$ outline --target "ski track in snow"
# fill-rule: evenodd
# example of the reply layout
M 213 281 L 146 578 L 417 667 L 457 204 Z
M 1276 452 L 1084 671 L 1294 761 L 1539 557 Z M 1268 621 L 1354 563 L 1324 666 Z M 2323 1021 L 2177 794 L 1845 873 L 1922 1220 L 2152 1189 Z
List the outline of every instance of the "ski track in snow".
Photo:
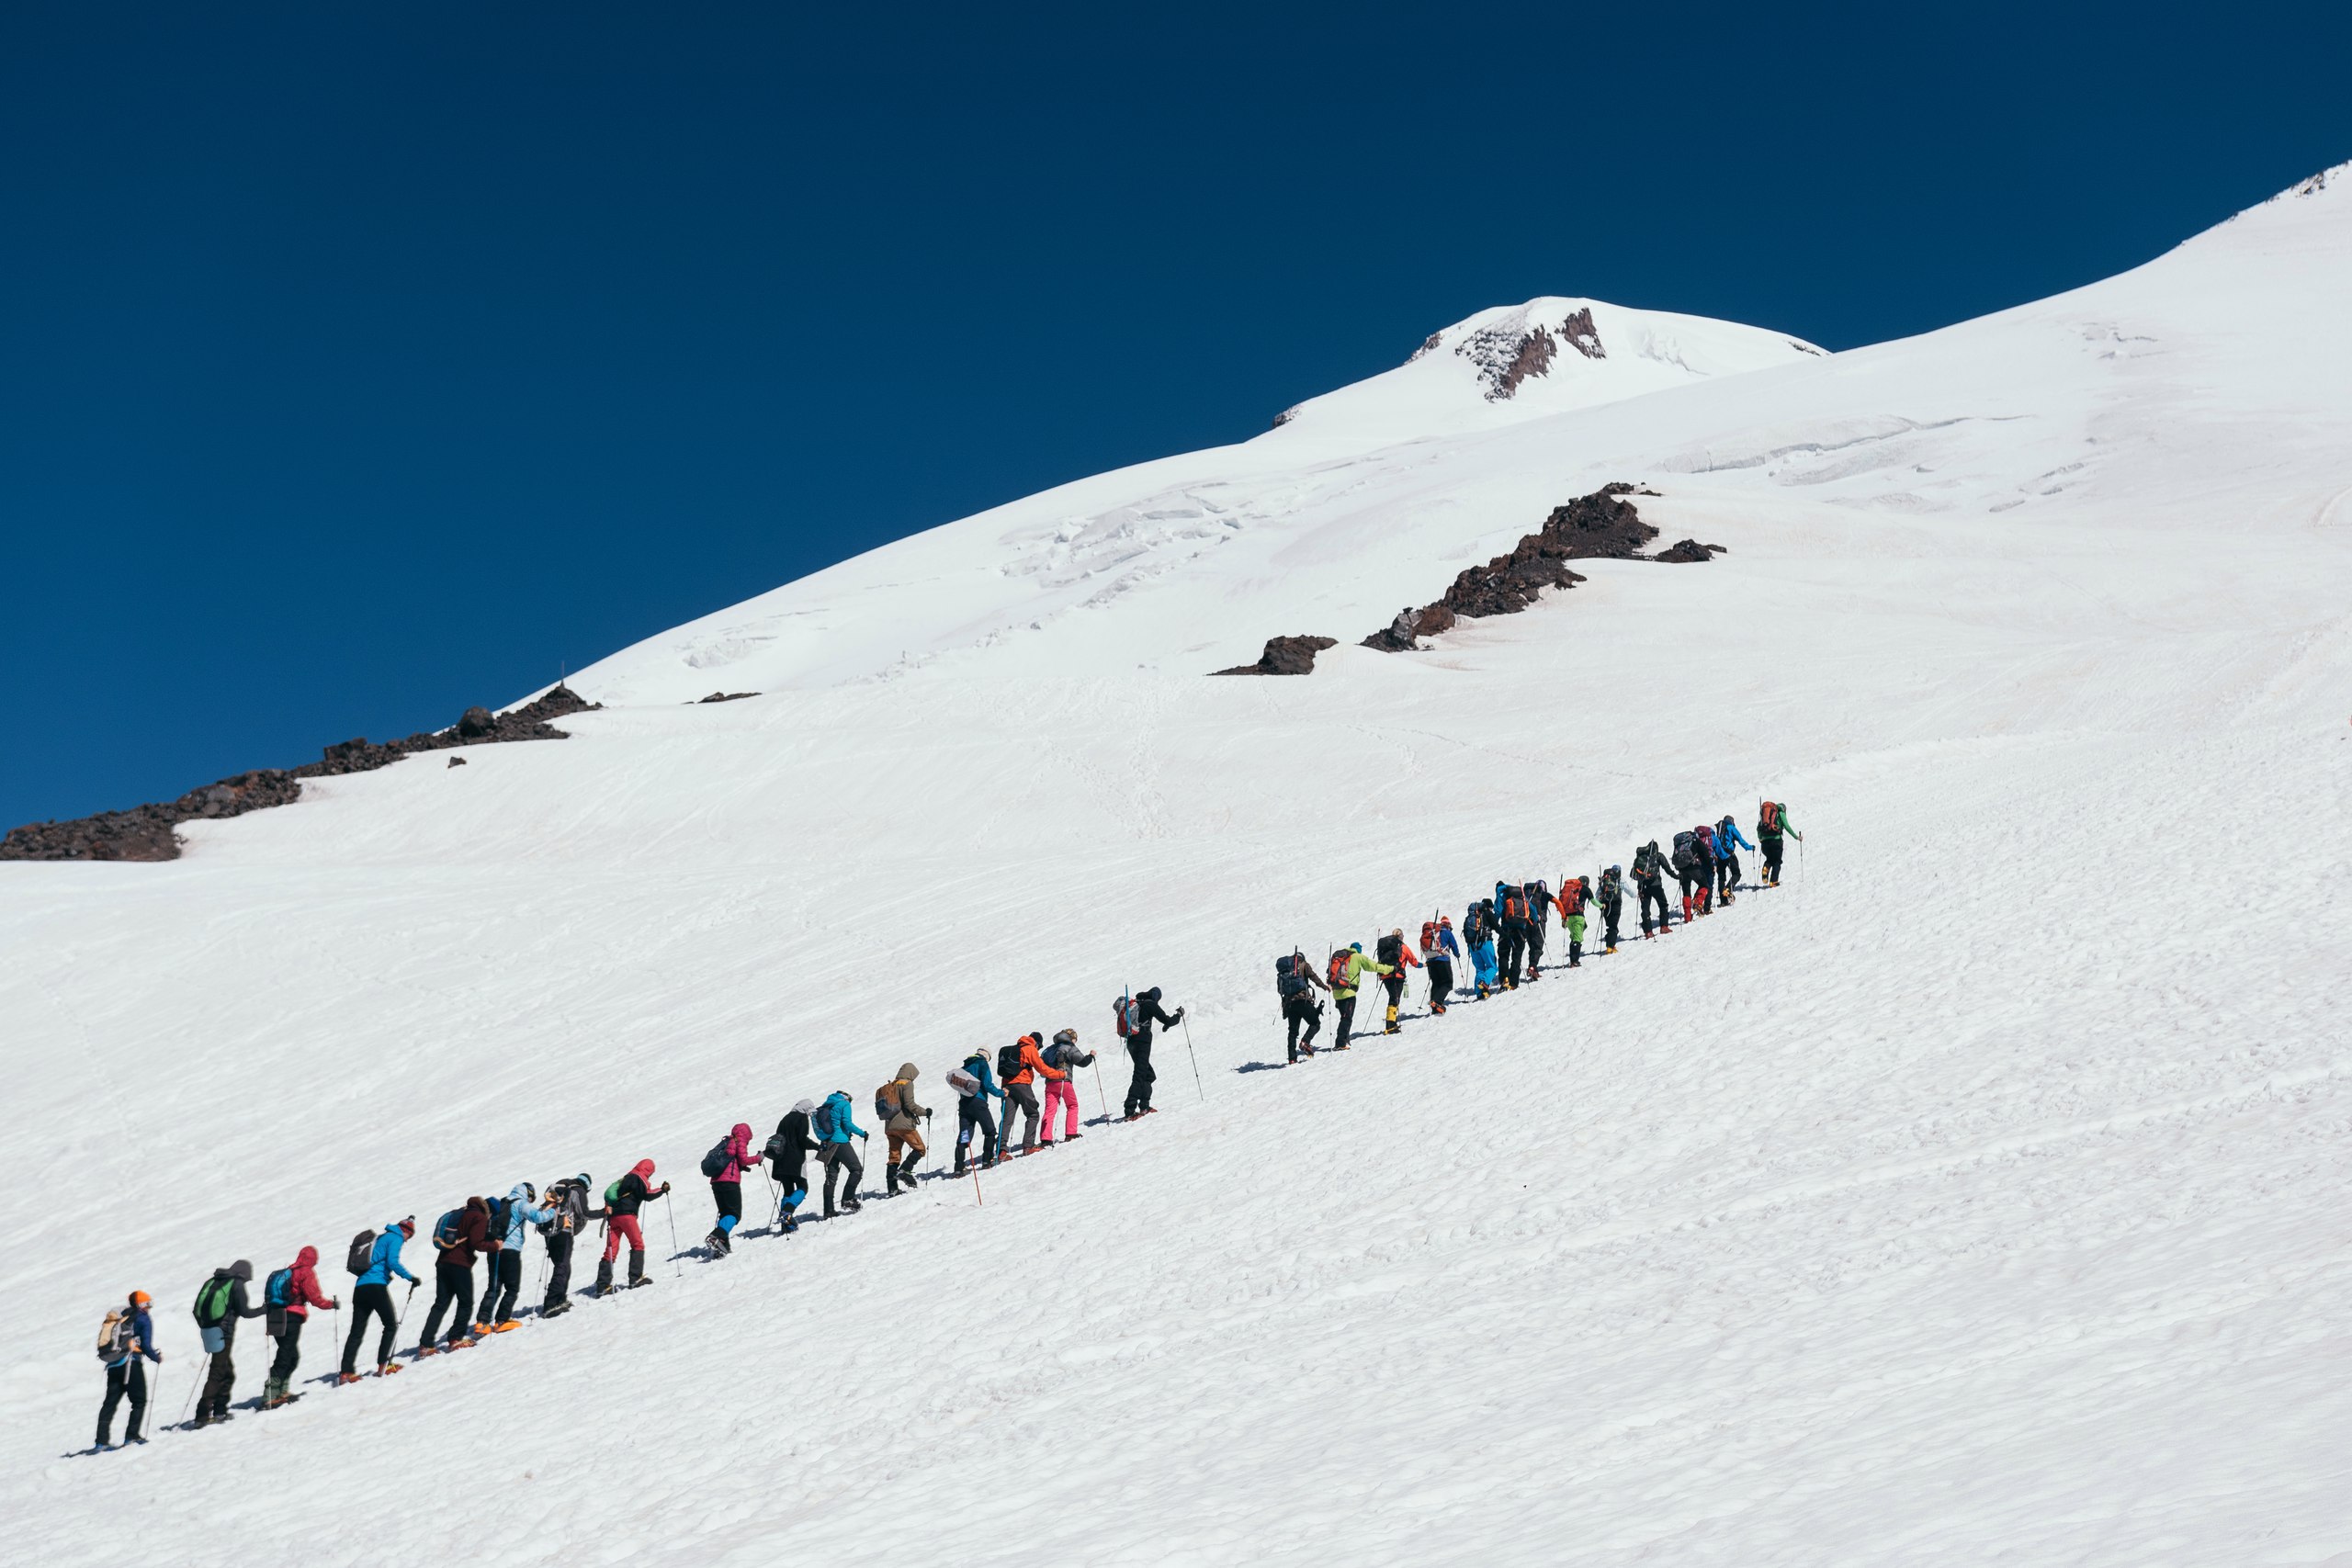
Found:
M 1355 403 L 1387 418 L 1459 367 L 1441 359 L 1256 443 L 1100 478 L 881 551 L 607 660 L 571 740 L 315 783 L 300 806 L 199 827 L 170 866 L 0 866 L 0 987 L 19 1201 L 0 1213 L 0 1511 L 26 1563 L 758 1562 L 878 1550 L 954 1562 L 2245 1565 L 2352 1562 L 2345 1183 L 2352 1174 L 2352 1055 L 2334 997 L 2352 949 L 2352 899 L 2327 844 L 2352 811 L 2343 359 L 2352 319 L 2332 292 L 2352 231 L 2340 189 L 2264 208 L 2123 279 L 1923 339 L 1335 457 Z M 764 1134 L 797 1098 L 870 1089 L 910 1056 L 952 1143 L 946 1069 L 968 1048 L 1074 1023 L 1120 1094 L 1110 998 L 1150 983 L 1193 1009 L 1202 1096 L 1180 1030 L 1158 1047 L 1159 1116 L 1112 1125 L 1090 1072 L 1081 1143 L 897 1200 L 787 1238 L 763 1234 L 761 1183 L 733 1258 L 670 1260 L 671 1215 L 648 1209 L 654 1284 L 404 1372 L 128 1452 L 81 1460 L 101 1387 L 86 1342 L 127 1287 L 153 1291 L 165 1355 L 150 1424 L 175 1423 L 199 1366 L 187 1298 L 213 1266 L 320 1246 L 331 1292 L 352 1231 L 533 1179 L 659 1160 L 689 1250 L 710 1224 L 695 1158 L 738 1118 Z M 1786 886 L 1529 987 L 1283 1069 L 1270 961 L 1451 913 L 1495 878 L 1586 873 L 1769 793 L 1794 807 Z M 1733 547 L 1704 568 L 1595 561 L 1574 590 L 1398 658 L 1345 646 L 1598 481 L 1651 477 L 1660 528 Z M 1273 633 L 1344 635 L 1302 681 L 1202 680 Z M 692 709 L 716 661 L 757 700 Z M 312 1327 L 302 1378 L 332 1369 L 340 1324 Z M 259 1391 L 267 1341 L 246 1326 L 239 1396 Z

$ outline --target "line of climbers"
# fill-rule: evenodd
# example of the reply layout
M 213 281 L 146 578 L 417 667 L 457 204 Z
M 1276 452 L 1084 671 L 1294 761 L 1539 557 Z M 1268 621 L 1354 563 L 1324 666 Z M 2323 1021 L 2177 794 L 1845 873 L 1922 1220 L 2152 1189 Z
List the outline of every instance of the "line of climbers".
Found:
M 647 1284 L 641 1209 L 673 1190 L 646 1157 L 599 1194 L 585 1172 L 537 1186 L 520 1181 L 503 1198 L 470 1196 L 433 1226 L 435 1294 L 414 1357 L 464 1349 L 516 1326 L 525 1252 L 532 1231 L 543 1237 L 548 1270 L 539 1317 L 568 1313 L 574 1239 L 593 1220 L 605 1227 L 594 1296 Z M 1430 1013 L 1442 1016 L 1457 992 L 1455 966 L 1468 958 L 1476 999 L 1540 980 L 1549 918 L 1555 912 L 1568 937 L 1568 968 L 1581 967 L 1589 908 L 1599 908 L 1604 953 L 1617 952 L 1625 870 L 1612 864 L 1594 876 L 1566 875 L 1557 895 L 1544 882 L 1504 883 L 1469 907 L 1460 934 L 1442 912 L 1423 922 L 1417 953 L 1399 927 L 1378 940 L 1369 959 L 1360 942 L 1333 951 L 1321 975 L 1295 950 L 1275 963 L 1290 1063 L 1313 1055 L 1323 1015 L 1315 989 L 1329 991 L 1339 1017 L 1331 1050 L 1348 1050 L 1363 976 L 1377 976 L 1387 996 L 1384 1033 L 1396 1034 L 1409 967 L 1427 970 Z M 1097 1061 L 1069 1027 L 1050 1037 L 1035 1029 L 993 1055 L 977 1048 L 945 1076 L 960 1104 L 951 1178 L 1054 1147 L 1054 1116 L 1062 1112 L 1064 1143 L 1082 1137 L 1074 1074 Z M 763 1168 L 775 1188 L 775 1232 L 794 1234 L 808 1190 L 808 1156 L 823 1166 L 823 1219 L 860 1211 L 866 1130 L 856 1126 L 850 1094 L 837 1089 L 820 1102 L 799 1100 L 756 1152 L 750 1123 L 738 1122 L 701 1161 L 718 1215 L 703 1248 L 712 1260 L 730 1256 L 747 1173 Z M 191 1425 L 198 1428 L 230 1420 L 238 1322 L 262 1316 L 277 1347 L 260 1404 L 266 1410 L 289 1403 L 309 1311 L 341 1309 L 317 1280 L 318 1249 L 307 1245 L 251 1299 L 252 1263 L 242 1259 L 217 1270 L 197 1292 L 194 1314 L 209 1363 Z M 1674 930 L 1664 878 L 1678 879 L 1683 924 L 1736 900 L 1739 848 L 1763 854 L 1762 887 L 1779 886 L 1784 836 L 1801 839 L 1781 803 L 1761 802 L 1754 844 L 1729 817 L 1674 835 L 1670 854 L 1652 840 L 1636 850 L 1631 866 L 1645 940 Z M 353 1383 L 370 1327 L 379 1330 L 373 1362 L 378 1376 L 399 1373 L 394 1343 L 419 1281 L 401 1258 L 417 1227 L 413 1214 L 355 1235 L 345 1255 L 354 1307 L 336 1382 Z M 107 1375 L 94 1451 L 107 1450 L 117 1408 L 129 1404 L 126 1442 L 139 1445 L 147 1396 L 144 1363 L 160 1363 L 148 1292 L 136 1291 L 104 1318 L 96 1348 Z M 885 1198 L 915 1189 L 933 1111 L 915 1097 L 918 1065 L 909 1061 L 873 1097 L 887 1139 Z M 1154 1114 L 1153 1028 L 1182 1024 L 1186 1010 L 1163 1010 L 1158 987 L 1116 999 L 1114 1022 L 1132 1066 L 1122 1121 Z M 616 1283 L 615 1266 L 625 1242 L 630 1254 L 626 1285 Z M 1016 1115 L 1023 1122 L 1019 1148 L 1010 1147 Z M 410 1287 L 396 1311 L 393 1280 Z M 474 1267 L 485 1271 L 477 1311 Z
M 648 1157 L 598 1192 L 588 1174 L 516 1184 L 503 1197 L 470 1196 L 432 1226 L 435 1294 L 413 1358 L 465 1349 L 517 1326 L 525 1251 L 533 1231 L 544 1240 L 548 1273 L 538 1316 L 552 1319 L 569 1311 L 574 1238 L 594 1221 L 604 1225 L 603 1251 L 592 1296 L 648 1284 L 640 1215 L 644 1206 L 671 1193 Z M 960 1108 L 952 1179 L 1053 1147 L 1056 1111 L 1063 1115 L 1062 1143 L 1082 1137 L 1074 1075 L 1098 1060 L 1068 1027 L 1050 1038 L 1035 1030 L 993 1054 L 976 1048 L 945 1076 Z M 702 1158 L 718 1217 L 703 1246 L 707 1258 L 727 1258 L 743 1213 L 742 1184 L 749 1172 L 764 1168 L 776 1189 L 776 1232 L 792 1235 L 809 1190 L 808 1156 L 821 1164 L 823 1218 L 860 1212 L 865 1131 L 855 1123 L 851 1095 L 837 1089 L 820 1103 L 799 1100 L 756 1152 L 751 1124 L 740 1122 Z M 267 1275 L 259 1303 L 252 1298 L 253 1264 L 243 1258 L 216 1271 L 198 1292 L 193 1311 L 209 1364 L 191 1425 L 198 1429 L 232 1419 L 237 1324 L 262 1316 L 277 1347 L 260 1403 L 267 1410 L 302 1397 L 290 1391 L 310 1311 L 342 1308 L 319 1284 L 317 1247 L 303 1246 L 291 1264 Z M 399 1373 L 395 1342 L 420 1280 L 401 1258 L 418 1224 L 413 1214 L 356 1235 L 346 1253 L 353 1310 L 336 1382 L 353 1383 L 370 1328 L 379 1330 L 372 1363 L 379 1377 Z M 148 1363 L 161 1363 L 148 1294 L 139 1290 L 104 1317 L 96 1348 L 107 1377 L 93 1452 L 110 1449 L 114 1415 L 128 1401 L 127 1443 L 142 1445 Z M 886 1198 L 915 1189 L 933 1111 L 916 1100 L 917 1064 L 909 1062 L 874 1093 L 874 1111 L 887 1137 Z M 1153 1029 L 1181 1025 L 1186 1010 L 1164 1010 L 1157 987 L 1114 1002 L 1114 1030 L 1127 1051 L 1131 1069 L 1122 1121 L 1154 1114 Z M 626 1284 L 616 1283 L 615 1265 L 625 1243 L 629 1254 Z M 1011 1146 L 1016 1114 L 1023 1121 L 1018 1148 Z M 485 1267 L 477 1311 L 475 1265 Z M 410 1287 L 395 1307 L 394 1280 Z
M 1377 977 L 1387 997 L 1383 1033 L 1397 1034 L 1408 968 L 1426 970 L 1430 1014 L 1442 1017 L 1457 995 L 1456 966 L 1466 960 L 1476 1000 L 1540 979 L 1548 926 L 1555 911 L 1568 938 L 1568 968 L 1582 967 L 1589 908 L 1600 912 L 1604 953 L 1617 953 L 1626 871 L 1613 864 L 1594 875 L 1566 875 L 1556 895 L 1544 881 L 1496 882 L 1493 895 L 1471 903 L 1458 935 L 1451 917 L 1438 911 L 1421 924 L 1417 953 L 1400 927 L 1379 938 L 1369 958 L 1361 941 L 1332 951 L 1320 974 L 1297 948 L 1274 963 L 1289 1064 L 1314 1055 L 1324 1011 L 1316 991 L 1329 993 L 1338 1019 L 1329 1050 L 1349 1050 L 1360 991 L 1366 975 Z M 1785 836 L 1804 837 L 1791 826 L 1783 803 L 1760 802 L 1756 842 L 1747 841 L 1732 816 L 1675 834 L 1670 855 L 1654 839 L 1634 851 L 1632 871 L 1643 938 L 1670 933 L 1674 925 L 1664 884 L 1669 871 L 1679 883 L 1682 923 L 1734 902 L 1741 874 L 1736 850 L 1763 853 L 1762 886 L 1778 886 Z

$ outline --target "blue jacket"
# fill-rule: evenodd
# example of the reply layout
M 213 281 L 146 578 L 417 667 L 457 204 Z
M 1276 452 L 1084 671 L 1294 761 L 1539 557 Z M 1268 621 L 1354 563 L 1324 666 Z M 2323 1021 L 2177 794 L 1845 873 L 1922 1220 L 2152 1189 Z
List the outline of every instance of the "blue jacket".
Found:
M 400 1260 L 401 1251 L 405 1240 L 397 1221 L 383 1227 L 370 1251 L 368 1268 L 358 1277 L 357 1285 L 389 1285 L 393 1275 L 415 1283 L 417 1278 L 406 1269 Z
M 832 1132 L 826 1142 L 845 1144 L 853 1137 L 865 1137 L 868 1134 L 854 1123 L 852 1102 L 845 1091 L 834 1091 L 825 1102 L 831 1112 Z
M 134 1355 L 142 1355 L 150 1360 L 160 1362 L 161 1357 L 154 1346 L 151 1315 L 146 1310 L 138 1310 L 130 1314 L 138 1349 L 106 1364 L 109 1366 L 122 1365 L 131 1359 Z
M 557 1213 L 554 1209 L 530 1206 L 526 1185 L 519 1183 L 508 1193 L 509 1219 L 503 1239 L 506 1249 L 519 1252 L 526 1244 L 528 1225 L 544 1223 L 552 1219 Z
M 1735 846 L 1755 852 L 1757 847 L 1746 840 L 1733 818 L 1727 816 L 1716 825 L 1717 843 L 1726 850 Z
M 990 1094 L 1001 1100 L 1005 1098 L 1004 1091 L 995 1082 L 990 1066 L 984 1053 L 976 1053 L 960 1065 L 976 1077 L 979 1085 L 978 1098 L 984 1099 Z
M 1442 953 L 1458 959 L 1462 953 L 1452 927 L 1442 926 L 1437 929 L 1434 942 L 1427 956 L 1433 956 Z

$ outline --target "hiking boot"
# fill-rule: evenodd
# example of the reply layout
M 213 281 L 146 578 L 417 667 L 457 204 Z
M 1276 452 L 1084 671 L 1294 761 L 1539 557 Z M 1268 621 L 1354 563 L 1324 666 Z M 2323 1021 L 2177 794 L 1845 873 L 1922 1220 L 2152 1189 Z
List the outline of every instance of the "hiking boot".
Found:
M 1073 1131 L 1066 1134 L 1065 1137 L 1065 1141 L 1075 1141 L 1082 1137 L 1082 1134 Z
M 445 1342 L 443 1349 L 447 1351 L 454 1351 L 474 1347 L 478 1342 L 478 1337 L 472 1334 L 463 1336 L 453 1336 Z M 420 1354 L 424 1353 L 420 1348 Z
M 341 1385 L 354 1384 L 360 1381 L 360 1375 L 355 1372 L 340 1372 L 336 1378 L 336 1382 Z
M 918 1180 L 919 1156 L 910 1154 L 903 1163 L 900 1173 L 902 1184 L 910 1191 L 916 1187 Z
M 600 1261 L 592 1294 L 601 1298 L 609 1293 L 613 1288 L 614 1266 L 612 1259 L 607 1258 Z
M 519 1326 L 518 1321 L 514 1319 L 505 1319 L 492 1326 L 491 1332 L 502 1334 L 512 1331 Z
M 418 1359 L 426 1359 L 441 1352 L 439 1348 L 430 1345 L 420 1345 L 414 1353 Z
M 571 1309 L 571 1303 L 567 1299 L 542 1308 L 541 1316 L 545 1319 L 563 1314 Z
M 388 1361 L 380 1365 L 376 1371 L 379 1377 L 398 1374 L 404 1370 L 395 1363 Z

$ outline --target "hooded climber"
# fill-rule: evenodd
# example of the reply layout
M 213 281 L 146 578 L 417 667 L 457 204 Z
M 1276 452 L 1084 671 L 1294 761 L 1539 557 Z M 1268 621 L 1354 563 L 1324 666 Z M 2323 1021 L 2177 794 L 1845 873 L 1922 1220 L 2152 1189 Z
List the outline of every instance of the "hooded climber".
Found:
M 1529 925 L 1526 938 L 1527 977 L 1531 982 L 1541 979 L 1541 961 L 1546 942 L 1547 927 L 1555 900 L 1544 880 L 1538 879 L 1524 885 L 1529 912 Z
M 1335 955 L 1330 980 L 1337 1017 L 1332 1050 L 1348 1051 L 1354 1011 L 1363 976 L 1368 973 L 1385 976 L 1394 973 L 1393 966 L 1365 957 L 1361 942 Z
M 716 1225 L 705 1241 L 718 1258 L 731 1254 L 731 1234 L 742 1218 L 741 1182 L 747 1171 L 757 1167 L 759 1156 L 751 1146 L 752 1128 L 747 1122 L 737 1122 L 717 1153 L 720 1164 L 710 1181 L 717 1213 Z
M 630 1245 L 628 1288 L 636 1288 L 649 1283 L 644 1271 L 646 1247 L 638 1216 L 643 1203 L 670 1193 L 671 1184 L 665 1180 L 657 1189 L 652 1183 L 656 1162 L 645 1157 L 608 1190 L 606 1208 L 606 1237 L 594 1292 L 600 1298 L 613 1291 L 614 1264 L 624 1238 Z
M 277 1349 L 265 1387 L 264 1409 L 275 1408 L 293 1398 L 288 1391 L 300 1361 L 300 1340 L 311 1307 L 338 1310 L 339 1302 L 324 1294 L 316 1277 L 315 1267 L 319 1255 L 314 1246 L 303 1246 L 288 1272 L 276 1302 L 266 1303 L 283 1319 L 277 1337 Z
M 1080 1051 L 1076 1029 L 1067 1027 L 1057 1032 L 1039 1057 L 1046 1082 L 1043 1122 L 1045 1136 L 1050 1142 L 1056 1106 L 1064 1107 L 1064 1142 L 1079 1138 L 1080 1111 L 1073 1077 L 1078 1068 L 1092 1065 L 1095 1055 Z
M 194 1425 L 198 1427 L 232 1419 L 229 1410 L 234 1382 L 233 1348 L 237 1322 L 242 1318 L 263 1316 L 267 1307 L 251 1303 L 247 1294 L 254 1269 L 249 1260 L 239 1259 L 228 1268 L 218 1269 L 198 1294 L 194 1312 L 210 1358 L 206 1383 L 197 1404 Z
M 797 1229 L 797 1208 L 807 1198 L 806 1156 L 821 1152 L 823 1145 L 811 1136 L 811 1118 L 816 1109 L 814 1102 L 803 1098 L 780 1120 L 775 1133 L 768 1141 L 765 1152 L 771 1163 L 772 1173 L 779 1190 L 779 1223 L 787 1235 Z
M 920 1104 L 914 1097 L 913 1081 L 919 1075 L 919 1067 L 911 1062 L 902 1063 L 893 1081 L 877 1092 L 876 1112 L 886 1118 L 888 1196 L 895 1196 L 902 1187 L 910 1191 L 915 1187 L 917 1166 L 928 1148 L 921 1130 L 933 1112 Z
M 836 1217 L 835 1187 L 837 1178 L 844 1178 L 840 1212 L 856 1213 L 861 1206 L 857 1192 L 864 1174 L 864 1163 L 852 1141 L 868 1136 L 854 1125 L 851 1099 L 845 1090 L 835 1090 L 818 1110 L 811 1127 L 822 1143 L 826 1174 L 823 1196 L 824 1218 Z
M 1184 1017 L 1184 1009 L 1180 1006 L 1172 1016 L 1160 1009 L 1161 990 L 1156 986 L 1136 994 L 1132 1000 L 1131 1031 L 1125 1042 L 1131 1058 L 1132 1075 L 1125 1103 L 1125 1119 L 1131 1121 L 1153 1112 L 1150 1100 L 1157 1076 L 1150 1060 L 1153 1024 L 1174 1028 Z

